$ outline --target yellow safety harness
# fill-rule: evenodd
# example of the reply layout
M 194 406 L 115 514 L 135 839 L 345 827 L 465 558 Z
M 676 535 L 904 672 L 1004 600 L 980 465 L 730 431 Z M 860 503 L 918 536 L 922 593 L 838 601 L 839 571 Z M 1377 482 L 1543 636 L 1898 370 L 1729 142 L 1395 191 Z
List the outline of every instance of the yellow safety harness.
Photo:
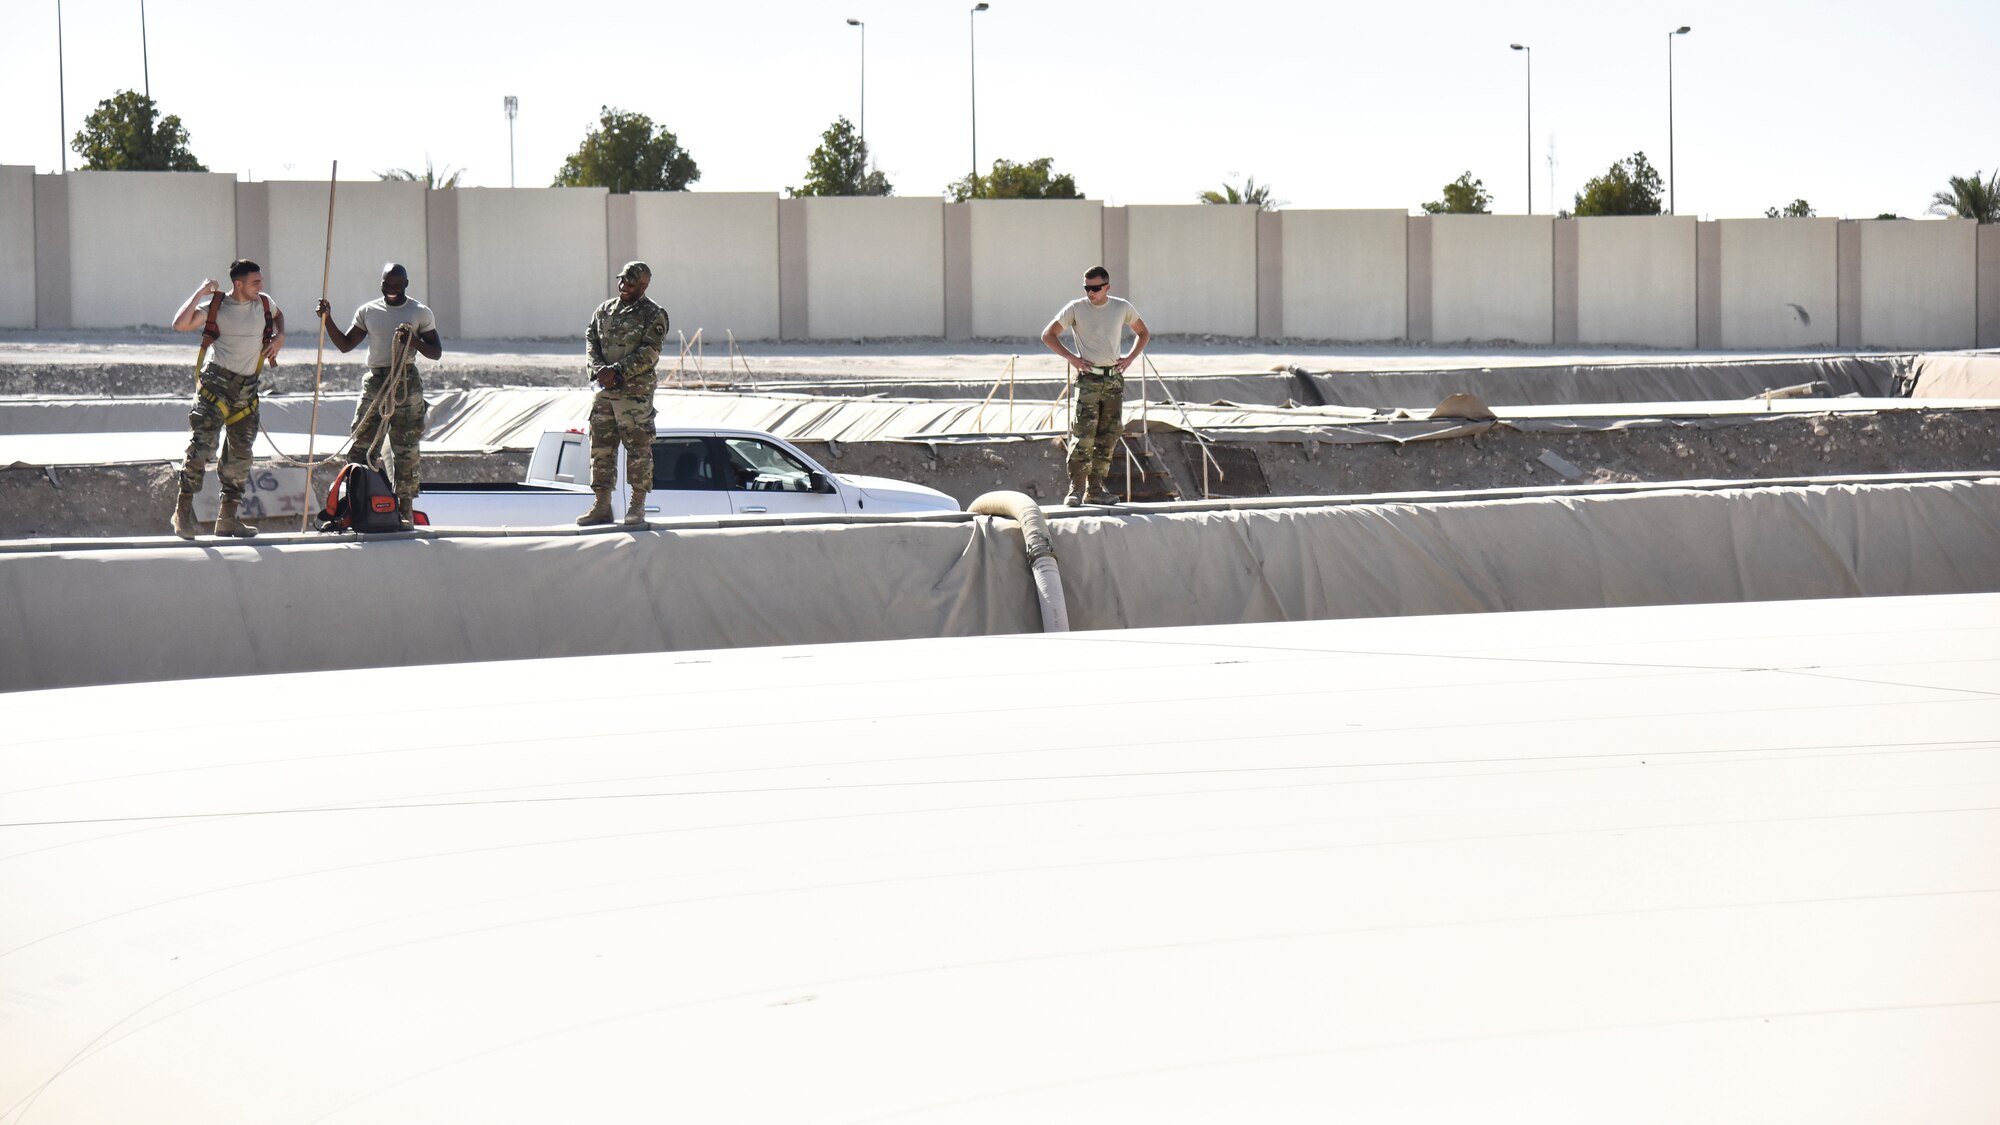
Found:
M 224 415 L 224 425 L 234 424 L 255 409 L 258 399 L 254 389 L 248 402 L 231 413 L 220 397 L 201 384 L 201 376 L 205 368 L 207 350 L 220 336 L 218 321 L 219 308 L 226 295 L 219 292 L 213 295 L 208 304 L 195 366 L 196 389 L 197 397 L 207 401 Z M 253 377 L 260 374 L 268 350 L 277 333 L 273 302 L 267 294 L 258 293 L 262 305 L 265 323 Z

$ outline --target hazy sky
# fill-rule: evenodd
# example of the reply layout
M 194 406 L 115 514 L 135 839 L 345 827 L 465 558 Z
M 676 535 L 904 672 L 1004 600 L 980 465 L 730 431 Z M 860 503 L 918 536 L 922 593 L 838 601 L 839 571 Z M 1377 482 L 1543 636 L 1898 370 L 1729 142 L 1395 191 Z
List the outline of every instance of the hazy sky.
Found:
M 337 158 L 343 180 L 431 162 L 464 170 L 466 186 L 508 186 L 511 168 L 503 95 L 519 96 L 512 169 L 518 186 L 545 186 L 605 105 L 644 113 L 677 134 L 703 171 L 695 190 L 774 191 L 803 182 L 808 155 L 837 114 L 859 121 L 862 35 L 846 18 L 866 21 L 866 132 L 877 161 L 900 195 L 937 195 L 972 164 L 968 25 L 977 20 L 978 160 L 1051 158 L 1090 196 L 1118 204 L 1184 203 L 1226 179 L 1254 176 L 1294 208 L 1418 207 L 1464 170 L 1483 180 L 1499 212 L 1523 211 L 1532 135 L 1533 209 L 1550 211 L 1552 142 L 1554 199 L 1567 207 L 1583 182 L 1638 149 L 1668 172 L 1668 31 L 1687 23 L 1693 31 L 1673 41 L 1675 191 L 1681 213 L 1741 218 L 1804 196 L 1825 216 L 1921 215 L 1947 176 L 2000 167 L 2000 3 L 1984 0 L 1778 2 L 1754 0 L 1512 5 L 1448 0 L 1373 6 L 1281 0 L 1239 5 L 1183 0 L 997 0 L 974 18 L 963 0 L 723 0 L 631 4 L 270 0 L 255 5 L 148 0 L 143 56 L 139 0 L 63 0 L 67 133 L 104 97 L 147 85 L 164 112 L 179 115 L 208 167 L 256 179 L 323 179 Z M 54 172 L 60 164 L 56 0 L 0 0 L 7 19 L 0 45 L 0 162 Z M 1510 41 L 1533 47 L 1533 134 L 1524 119 L 1526 58 Z

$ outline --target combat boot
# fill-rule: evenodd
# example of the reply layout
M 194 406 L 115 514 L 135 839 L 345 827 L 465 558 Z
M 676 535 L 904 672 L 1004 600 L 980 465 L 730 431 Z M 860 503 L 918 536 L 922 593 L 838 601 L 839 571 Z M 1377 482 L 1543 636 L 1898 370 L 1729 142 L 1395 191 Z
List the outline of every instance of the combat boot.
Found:
M 646 492 L 635 488 L 631 491 L 627 514 L 623 522 L 626 526 L 641 525 L 646 525 L 645 504 Z
M 181 491 L 178 495 L 172 518 L 172 529 L 175 535 L 183 539 L 190 540 L 198 537 L 199 529 L 192 507 L 193 494 Z
M 414 515 L 413 511 L 414 497 L 399 497 L 398 506 L 399 530 L 409 531 L 414 529 Z
M 1068 490 L 1065 495 L 1063 502 L 1066 506 L 1075 507 L 1084 502 L 1087 493 L 1086 478 L 1080 474 L 1071 476 Z
M 1084 498 L 1086 503 L 1096 505 L 1117 505 L 1122 503 L 1122 497 L 1117 493 L 1109 490 L 1106 482 L 1101 480 L 1091 484 L 1087 489 Z
M 613 521 L 611 506 L 611 488 L 593 489 L 595 500 L 592 508 L 575 521 L 578 526 L 610 525 Z
M 258 534 L 258 528 L 247 524 L 238 518 L 239 502 L 234 500 L 223 500 L 218 518 L 215 524 L 215 534 L 219 536 L 252 537 Z

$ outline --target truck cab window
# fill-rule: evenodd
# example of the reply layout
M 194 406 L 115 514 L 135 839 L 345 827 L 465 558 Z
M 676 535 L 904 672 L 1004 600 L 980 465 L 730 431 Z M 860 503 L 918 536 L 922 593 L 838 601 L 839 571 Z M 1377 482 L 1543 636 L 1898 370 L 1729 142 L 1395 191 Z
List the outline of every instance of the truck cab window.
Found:
M 723 439 L 730 463 L 730 487 L 737 490 L 806 492 L 814 490 L 811 470 L 801 461 L 786 451 L 767 442 L 748 438 L 732 437 Z
M 588 456 L 583 443 L 576 440 L 563 440 L 557 449 L 557 462 L 553 476 L 555 480 L 565 483 L 575 483 L 579 472 L 588 472 Z
M 707 439 L 698 437 L 661 439 L 655 442 L 653 450 L 653 490 L 712 490 L 718 487 Z

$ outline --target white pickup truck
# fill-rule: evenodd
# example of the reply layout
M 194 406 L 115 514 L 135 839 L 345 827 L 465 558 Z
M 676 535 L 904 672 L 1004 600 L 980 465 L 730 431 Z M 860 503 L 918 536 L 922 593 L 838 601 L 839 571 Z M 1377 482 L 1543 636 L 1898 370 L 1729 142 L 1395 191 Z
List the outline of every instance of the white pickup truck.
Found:
M 781 438 L 751 430 L 662 427 L 653 442 L 653 479 L 645 507 L 649 518 L 802 514 L 884 514 L 959 510 L 958 501 L 940 491 L 909 482 L 831 472 Z M 524 482 L 424 486 L 415 508 L 431 526 L 484 527 L 544 527 L 571 523 L 590 506 L 590 451 L 585 432 L 549 430 L 537 441 Z M 629 497 L 625 457 L 621 448 L 613 511 L 623 516 Z

